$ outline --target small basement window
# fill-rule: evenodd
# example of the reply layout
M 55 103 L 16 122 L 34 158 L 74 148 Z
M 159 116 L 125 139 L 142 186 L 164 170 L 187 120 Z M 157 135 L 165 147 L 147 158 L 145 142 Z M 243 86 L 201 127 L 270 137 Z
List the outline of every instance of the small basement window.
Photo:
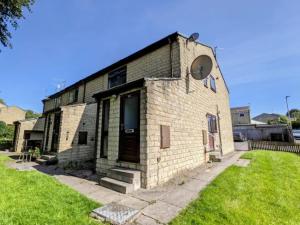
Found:
M 210 85 L 211 91 L 212 89 L 215 93 L 216 91 L 216 82 L 214 77 L 212 76 L 210 76 Z
M 127 69 L 126 65 L 125 67 L 120 68 L 113 71 L 108 74 L 108 88 L 112 88 L 116 86 L 122 85 L 122 84 L 126 83 Z
M 78 145 L 87 145 L 88 132 L 79 132 L 78 141 Z

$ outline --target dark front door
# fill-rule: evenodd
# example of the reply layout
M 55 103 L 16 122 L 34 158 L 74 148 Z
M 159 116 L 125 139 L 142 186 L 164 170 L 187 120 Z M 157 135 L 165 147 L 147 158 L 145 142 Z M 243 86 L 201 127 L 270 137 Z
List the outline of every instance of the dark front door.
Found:
M 59 136 L 60 129 L 61 117 L 61 113 L 59 112 L 60 113 L 55 113 L 54 120 L 53 129 L 52 138 L 51 151 L 57 152 L 58 148 Z
M 134 162 L 139 162 L 140 156 L 139 158 L 140 150 L 140 92 L 135 92 L 121 96 L 120 115 L 120 132 L 119 155 L 119 160 L 123 161 Z

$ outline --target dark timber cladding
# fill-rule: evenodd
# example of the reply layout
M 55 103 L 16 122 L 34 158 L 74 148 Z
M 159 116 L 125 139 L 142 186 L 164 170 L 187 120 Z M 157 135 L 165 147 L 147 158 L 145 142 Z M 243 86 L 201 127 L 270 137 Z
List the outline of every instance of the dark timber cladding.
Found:
M 90 81 L 111 71 L 125 65 L 130 62 L 137 59 L 166 45 L 170 44 L 170 42 L 172 42 L 176 41 L 178 36 L 184 36 L 176 32 L 172 34 L 171 34 L 160 40 L 138 51 L 127 57 L 122 59 L 111 65 L 77 82 L 61 91 L 54 94 L 48 97 L 48 99 L 50 98 L 51 99 L 59 96 L 63 93 L 72 89 L 78 86 Z M 47 99 L 42 100 L 46 102 Z

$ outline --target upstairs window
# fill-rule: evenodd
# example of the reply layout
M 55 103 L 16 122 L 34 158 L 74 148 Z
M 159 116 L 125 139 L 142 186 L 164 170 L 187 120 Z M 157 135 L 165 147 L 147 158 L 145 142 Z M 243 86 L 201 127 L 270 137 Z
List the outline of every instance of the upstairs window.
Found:
M 79 89 L 77 88 L 69 92 L 69 103 L 73 103 L 78 102 Z
M 54 101 L 55 107 L 56 107 L 60 106 L 61 102 L 61 97 L 58 97 L 54 99 Z
M 244 117 L 245 116 L 244 113 L 240 113 L 240 117 Z
M 123 84 L 126 83 L 127 68 L 126 66 L 121 68 L 120 68 L 109 73 L 108 76 L 108 88 L 112 88 Z
M 212 115 L 209 115 L 207 116 L 208 120 L 208 131 L 211 133 L 217 133 L 218 129 L 217 128 L 217 120 L 216 116 Z
M 78 145 L 87 145 L 88 132 L 79 132 L 78 141 Z
M 212 89 L 215 93 L 216 91 L 216 82 L 214 77 L 212 76 L 210 76 L 210 85 L 211 91 Z

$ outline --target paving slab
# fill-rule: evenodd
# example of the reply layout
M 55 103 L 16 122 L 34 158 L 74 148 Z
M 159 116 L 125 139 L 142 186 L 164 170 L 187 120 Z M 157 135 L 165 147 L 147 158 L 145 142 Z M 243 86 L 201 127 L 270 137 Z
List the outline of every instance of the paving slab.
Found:
M 124 198 L 118 202 L 121 203 L 119 204 L 126 206 L 139 210 L 141 210 L 148 206 L 149 204 L 148 202 L 129 196 L 124 196 Z
M 187 181 L 182 185 L 181 186 L 182 188 L 188 190 L 196 192 L 199 192 L 200 191 L 208 185 L 208 182 L 204 180 L 198 179 L 191 179 Z
M 102 204 L 108 204 L 113 202 L 117 202 L 121 201 L 124 197 L 126 195 L 123 195 L 117 192 L 112 191 L 108 189 L 104 188 L 100 186 L 99 186 L 98 190 L 92 193 L 89 193 L 85 194 L 87 197 L 93 200 Z
M 134 225 L 161 225 L 161 223 L 159 223 L 155 220 L 154 219 L 144 215 L 140 215 L 136 220 L 134 223 Z
M 157 202 L 147 207 L 143 210 L 142 211 L 143 214 L 160 222 L 165 224 L 172 220 L 179 212 L 180 212 L 181 208 L 161 201 L 157 201 Z
M 94 184 L 90 183 L 88 183 L 82 182 L 84 183 L 79 183 L 71 187 L 82 194 L 89 194 L 95 192 L 99 190 L 99 185 Z
M 161 201 L 178 207 L 183 208 L 187 206 L 191 201 L 198 197 L 198 190 L 197 192 L 188 190 L 181 187 L 177 187 L 162 198 Z
M 146 201 L 150 203 L 154 202 L 161 198 L 169 191 L 168 187 L 164 187 L 166 188 L 155 188 L 150 190 L 140 189 L 130 194 L 133 197 L 140 199 L 144 201 Z

